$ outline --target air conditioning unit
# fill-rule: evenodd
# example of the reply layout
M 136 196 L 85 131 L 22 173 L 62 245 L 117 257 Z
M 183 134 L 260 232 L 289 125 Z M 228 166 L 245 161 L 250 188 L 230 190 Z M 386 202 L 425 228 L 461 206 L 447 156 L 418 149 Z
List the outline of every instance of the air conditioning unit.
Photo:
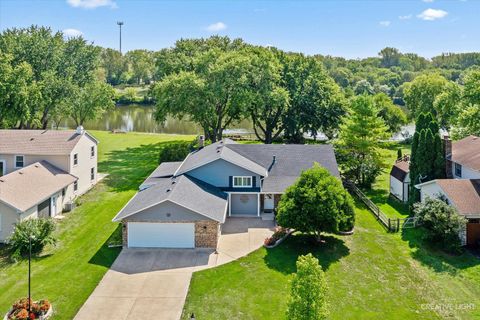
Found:
M 64 211 L 64 212 L 68 212 L 72 211 L 75 207 L 75 203 L 73 202 L 67 202 L 66 204 L 65 202 Z

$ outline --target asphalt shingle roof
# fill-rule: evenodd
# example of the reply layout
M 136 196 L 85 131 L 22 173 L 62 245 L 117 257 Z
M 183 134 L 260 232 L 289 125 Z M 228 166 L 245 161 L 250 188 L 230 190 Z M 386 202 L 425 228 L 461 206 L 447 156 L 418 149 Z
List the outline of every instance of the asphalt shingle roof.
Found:
M 470 168 L 477 171 L 480 171 L 480 138 L 472 135 L 465 138 L 461 140 L 457 141 L 452 144 L 452 151 L 451 160 L 455 162 Z
M 139 191 L 116 216 L 112 221 L 119 221 L 138 212 L 167 200 L 174 202 L 181 206 L 198 213 L 210 219 L 223 223 L 224 221 L 227 202 L 227 194 L 215 187 L 202 182 L 194 178 L 184 175 L 173 178 L 159 178 L 155 184 L 145 189 Z
M 480 215 L 480 179 L 437 179 L 436 181 L 440 187 L 445 193 L 452 202 L 457 209 L 460 214 L 465 215 L 473 214 Z
M 398 180 L 404 182 L 405 178 L 409 172 L 409 161 L 403 160 L 399 161 L 397 161 L 392 167 L 390 174 L 390 175 L 394 177 Z
M 70 154 L 82 135 L 73 130 L 0 130 L 0 154 L 42 155 L 61 155 Z
M 142 189 L 153 184 L 157 183 L 158 180 L 162 178 L 172 177 L 182 162 L 163 162 L 158 166 L 142 184 L 139 189 Z
M 1 201 L 23 212 L 45 200 L 54 194 L 76 181 L 78 178 L 54 166 L 46 161 L 40 161 L 32 164 L 24 168 L 15 171 L 0 177 L 0 201 Z

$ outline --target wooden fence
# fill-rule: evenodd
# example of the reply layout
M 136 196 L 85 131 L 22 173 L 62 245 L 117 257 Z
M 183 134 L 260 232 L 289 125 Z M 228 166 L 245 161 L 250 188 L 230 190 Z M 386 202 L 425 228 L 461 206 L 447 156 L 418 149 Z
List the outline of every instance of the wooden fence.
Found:
M 390 232 L 397 232 L 404 228 L 413 228 L 417 226 L 416 219 L 412 217 L 408 218 L 389 218 L 386 214 L 382 212 L 380 208 L 367 197 L 355 184 L 350 181 L 344 179 L 343 183 L 346 189 L 352 194 L 358 197 L 367 207 L 374 215 L 381 224 Z

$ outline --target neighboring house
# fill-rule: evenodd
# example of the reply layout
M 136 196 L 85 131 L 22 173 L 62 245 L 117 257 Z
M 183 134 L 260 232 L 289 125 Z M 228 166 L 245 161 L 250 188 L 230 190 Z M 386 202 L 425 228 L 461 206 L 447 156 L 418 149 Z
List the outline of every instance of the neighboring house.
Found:
M 0 242 L 5 241 L 13 230 L 13 224 L 26 218 L 45 217 L 52 217 L 60 213 L 78 196 L 90 189 L 97 181 L 97 149 L 98 141 L 81 127 L 75 130 L 0 130 Z
M 408 202 L 410 181 L 410 175 L 409 170 L 410 158 L 407 154 L 405 156 L 397 160 L 393 166 L 390 173 L 390 194 L 397 198 L 399 200 L 403 202 Z
M 420 191 L 421 202 L 425 201 L 428 198 L 436 198 L 444 200 L 450 205 L 456 208 L 459 214 L 465 217 L 468 221 L 465 232 L 461 237 L 462 245 L 477 245 L 480 240 L 480 179 L 438 179 L 415 185 Z
M 453 143 L 446 136 L 445 143 L 445 148 L 447 171 L 447 178 L 468 179 L 480 179 L 480 137 L 472 136 L 472 135 Z
M 340 178 L 332 145 L 288 145 L 238 144 L 231 140 L 225 139 L 188 154 L 184 161 L 161 163 L 140 187 L 138 192 L 117 215 L 113 220 L 123 222 L 123 239 L 125 247 L 171 247 L 175 248 L 216 247 L 222 225 L 228 217 L 272 218 L 281 196 L 287 187 L 294 183 L 303 170 L 310 168 L 316 162 L 327 169 L 336 177 Z

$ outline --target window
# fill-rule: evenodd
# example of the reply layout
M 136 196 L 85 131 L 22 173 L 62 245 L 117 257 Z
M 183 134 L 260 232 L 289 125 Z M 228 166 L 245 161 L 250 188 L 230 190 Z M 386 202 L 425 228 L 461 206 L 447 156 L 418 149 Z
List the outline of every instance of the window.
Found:
M 94 180 L 95 178 L 95 168 L 91 168 L 91 180 Z
M 22 155 L 16 155 L 15 158 L 15 167 L 18 168 L 23 168 L 24 166 L 24 156 Z
M 460 164 L 456 163 L 455 164 L 455 175 L 458 177 L 462 177 L 462 166 Z
M 62 197 L 65 197 L 66 191 L 66 190 L 64 187 L 62 190 Z
M 250 176 L 234 176 L 233 179 L 233 187 L 252 187 L 252 177 Z
M 75 181 L 73 185 L 73 189 L 75 193 L 78 189 L 78 181 Z
M 73 159 L 73 164 L 74 166 L 78 165 L 78 154 L 74 154 Z
M 91 157 L 92 159 L 95 155 L 95 146 L 91 146 Z

